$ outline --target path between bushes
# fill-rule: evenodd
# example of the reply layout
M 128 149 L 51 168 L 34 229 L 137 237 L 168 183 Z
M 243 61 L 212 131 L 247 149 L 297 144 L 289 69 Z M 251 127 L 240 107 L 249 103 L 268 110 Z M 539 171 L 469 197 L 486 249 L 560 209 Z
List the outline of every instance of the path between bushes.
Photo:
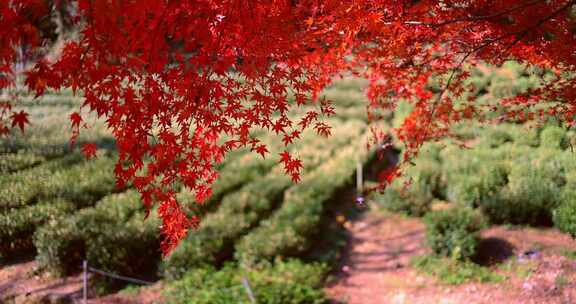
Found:
M 456 286 L 442 285 L 429 276 L 420 274 L 410 265 L 411 257 L 428 253 L 424 242 L 425 227 L 419 219 L 405 217 L 376 210 L 366 211 L 358 220 L 344 224 L 350 236 L 346 254 L 331 284 L 326 287 L 327 294 L 334 300 L 346 301 L 350 304 L 457 304 L 461 303 L 470 304 L 563 304 L 576 303 L 576 242 L 567 235 L 550 228 L 517 228 L 495 227 L 482 232 L 483 242 L 481 248 L 484 256 L 500 259 L 508 256 L 508 262 L 493 267 L 509 277 L 502 283 L 469 283 Z M 56 279 L 34 274 L 35 261 L 0 267 L 0 300 L 10 293 L 18 294 L 16 303 L 28 303 L 35 300 L 41 303 L 48 303 L 66 294 L 72 298 L 72 303 L 79 303 L 81 288 L 81 276 Z M 104 297 L 90 300 L 89 303 L 161 303 L 162 284 L 156 284 L 150 288 L 139 289 L 133 293 L 122 292 Z M 538 256 L 522 266 L 523 272 L 506 270 L 503 266 L 510 261 L 517 261 L 518 255 L 529 250 L 536 250 Z M 564 249 L 574 252 L 571 259 L 560 254 Z
M 482 232 L 481 251 L 483 255 L 498 259 L 508 258 L 507 263 L 517 260 L 518 255 L 529 250 L 537 250 L 538 256 L 530 261 L 528 275 L 503 269 L 503 263 L 492 268 L 509 277 L 502 283 L 468 283 L 456 286 L 443 285 L 426 275 L 419 274 L 410 263 L 412 257 L 428 253 L 425 243 L 425 228 L 421 220 L 374 210 L 367 212 L 356 221 L 345 224 L 350 236 L 347 252 L 334 281 L 325 289 L 332 299 L 354 304 L 418 303 L 427 304 L 435 303 L 448 304 L 467 303 L 519 303 L 535 304 L 550 303 L 576 303 L 576 260 L 565 257 L 559 253 L 563 250 L 576 250 L 576 243 L 568 236 L 550 228 L 537 229 L 533 228 L 507 229 L 503 227 L 495 227 Z

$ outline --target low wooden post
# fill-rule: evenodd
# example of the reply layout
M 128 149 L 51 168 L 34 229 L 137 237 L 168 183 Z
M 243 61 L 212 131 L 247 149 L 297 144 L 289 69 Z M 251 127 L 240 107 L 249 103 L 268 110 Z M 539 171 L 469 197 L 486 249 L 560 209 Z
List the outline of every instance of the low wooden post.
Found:
M 87 260 L 84 260 L 83 263 L 83 304 L 85 304 L 87 303 L 87 299 L 88 281 L 88 264 Z
M 251 302 L 252 303 L 256 303 L 256 299 L 250 286 L 248 279 L 245 277 L 243 277 L 242 280 L 242 282 L 246 291 Z
M 363 186 L 363 168 L 362 163 L 358 161 L 357 164 L 356 176 L 357 190 L 357 196 L 362 196 Z

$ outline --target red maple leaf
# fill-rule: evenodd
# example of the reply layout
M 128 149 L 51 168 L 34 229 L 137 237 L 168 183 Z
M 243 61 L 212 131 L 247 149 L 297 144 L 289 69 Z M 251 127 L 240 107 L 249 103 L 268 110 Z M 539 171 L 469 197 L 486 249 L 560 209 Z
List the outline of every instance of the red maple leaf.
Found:
M 29 114 L 22 110 L 23 111 L 18 112 L 14 112 L 11 116 L 12 122 L 12 127 L 18 126 L 21 130 L 23 133 L 25 125 L 29 124 L 29 120 L 28 119 Z
M 70 119 L 72 123 L 72 128 L 79 128 L 82 121 L 82 119 L 81 115 L 77 112 L 73 112 L 70 116 Z
M 261 158 L 265 158 L 265 154 L 269 152 L 266 146 L 267 145 L 261 144 L 257 146 L 256 145 L 255 151 L 263 157 Z
M 81 148 L 82 153 L 84 154 L 87 159 L 90 159 L 96 156 L 97 147 L 96 144 L 92 143 L 85 143 L 87 144 L 83 144 Z

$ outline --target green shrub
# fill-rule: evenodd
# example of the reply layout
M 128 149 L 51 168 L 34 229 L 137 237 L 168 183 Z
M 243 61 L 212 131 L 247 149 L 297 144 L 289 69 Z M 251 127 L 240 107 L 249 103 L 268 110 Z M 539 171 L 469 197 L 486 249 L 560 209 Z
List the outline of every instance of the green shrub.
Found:
M 12 173 L 13 172 L 29 168 L 39 164 L 45 161 L 46 159 L 45 157 L 31 153 L 21 152 L 20 153 L 0 154 L 0 174 Z
M 32 237 L 36 229 L 43 224 L 51 220 L 59 219 L 74 210 L 73 204 L 68 201 L 60 199 L 53 200 L 4 213 L 0 213 L 0 255 L 7 257 L 31 250 L 33 247 Z
M 55 172 L 69 166 L 74 165 L 82 161 L 82 156 L 78 154 L 73 154 L 65 157 L 44 163 L 39 166 L 10 174 L 0 176 L 0 210 L 5 209 L 23 206 L 36 197 L 39 191 L 43 186 L 51 181 L 50 177 Z
M 540 144 L 540 138 L 537 129 L 533 128 L 527 128 L 523 126 L 513 125 L 506 125 L 509 130 L 509 133 L 513 136 L 514 144 L 527 146 L 534 147 L 538 147 Z
M 492 148 L 498 147 L 506 143 L 513 142 L 514 139 L 510 133 L 505 130 L 495 127 L 497 128 L 491 128 L 487 129 L 482 132 L 481 141 L 480 145 Z
M 545 171 L 539 168 L 525 165 L 524 163 L 514 166 L 509 177 L 509 183 L 493 196 L 484 198 L 480 203 L 480 207 L 483 213 L 487 215 L 491 222 L 499 224 L 505 223 L 514 224 L 545 225 L 551 223 L 551 211 L 557 206 L 559 199 L 560 188 L 550 177 L 546 176 Z
M 81 156 L 73 155 L 64 158 L 48 162 L 36 167 L 23 171 L 0 177 L 0 209 L 10 209 L 24 206 L 48 199 L 61 198 L 75 202 L 80 207 L 91 206 L 103 196 L 115 190 L 116 186 L 113 171 L 115 159 L 108 157 L 101 157 L 93 161 L 81 161 Z
M 245 265 L 252 265 L 263 260 L 269 260 L 276 256 L 294 256 L 302 253 L 311 246 L 311 237 L 318 232 L 319 224 L 325 209 L 325 203 L 340 189 L 350 183 L 355 171 L 357 156 L 362 160 L 367 159 L 369 153 L 365 149 L 359 151 L 354 145 L 350 145 L 334 157 L 324 162 L 320 167 L 309 174 L 305 175 L 300 183 L 285 193 L 283 205 L 271 217 L 261 222 L 260 226 L 255 229 L 240 240 L 236 245 L 235 257 Z
M 323 276 L 327 268 L 319 264 L 305 264 L 296 260 L 291 260 L 284 262 L 278 261 L 272 265 L 262 265 L 255 269 L 248 270 L 242 269 L 230 264 L 218 271 L 211 267 L 198 268 L 187 273 L 183 279 L 175 282 L 170 285 L 166 296 L 169 301 L 176 303 L 215 304 L 251 303 L 242 284 L 242 278 L 246 277 L 254 293 L 257 303 L 268 304 L 316 304 L 327 303 L 327 299 L 322 289 Z
M 504 281 L 505 277 L 489 270 L 488 268 L 477 265 L 469 261 L 459 261 L 452 259 L 426 255 L 428 256 L 418 256 L 412 260 L 412 264 L 421 272 L 434 276 L 441 282 L 448 285 L 457 285 L 469 282 L 478 282 L 482 283 L 493 282 L 499 282 Z
M 37 228 L 50 220 L 58 221 L 76 210 L 94 205 L 99 199 L 115 190 L 115 181 L 112 171 L 114 160 L 107 157 L 103 157 L 94 161 L 90 161 L 54 172 L 46 171 L 39 176 L 35 176 L 30 173 L 23 174 L 14 179 L 10 179 L 13 188 L 0 190 L 0 193 L 7 195 L 5 203 L 12 207 L 0 211 L 0 239 L 2 243 L 0 251 L 6 257 L 22 252 L 33 250 L 32 236 Z M 19 209 L 13 205 L 22 205 Z M 23 181 L 22 185 L 16 182 Z
M 390 211 L 403 213 L 412 216 L 421 216 L 430 210 L 432 201 L 443 197 L 443 192 L 445 187 L 442 177 L 442 167 L 439 158 L 439 148 L 435 145 L 428 145 L 415 162 L 415 165 L 407 168 L 403 176 L 395 181 L 380 195 L 376 195 L 374 198 L 377 203 Z M 406 182 L 411 182 L 407 187 L 404 186 Z
M 573 189 L 566 191 L 562 195 L 563 197 L 562 202 L 553 212 L 553 222 L 555 227 L 564 232 L 569 234 L 576 239 L 576 193 Z
M 476 96 L 484 93 L 488 90 L 493 73 L 485 73 L 480 69 L 476 68 L 471 70 L 471 75 L 465 81 L 466 84 L 472 88 L 472 95 Z
M 566 143 L 566 130 L 557 126 L 548 126 L 541 132 L 540 136 L 541 146 L 548 148 L 558 149 L 563 148 Z
M 234 242 L 255 227 L 260 220 L 268 216 L 280 202 L 285 189 L 292 185 L 291 181 L 283 172 L 283 166 L 279 165 L 272 169 L 270 173 L 264 177 L 247 179 L 235 173 L 246 169 L 242 162 L 235 166 L 224 166 L 221 173 L 231 181 L 233 177 L 247 183 L 240 189 L 227 194 L 219 204 L 219 209 L 207 214 L 199 230 L 192 232 L 161 265 L 163 276 L 172 279 L 178 278 L 189 269 L 204 264 L 215 265 L 232 256 L 234 249 Z M 302 136 L 303 146 L 299 151 L 299 157 L 306 165 L 303 171 L 305 175 L 329 158 L 339 147 L 349 144 L 350 140 L 358 136 L 364 129 L 365 125 L 358 121 L 349 121 L 335 129 L 335 138 L 329 141 L 319 140 L 315 132 L 307 132 Z M 214 188 L 217 193 L 223 185 L 233 184 L 229 182 L 221 183 L 217 182 Z M 250 172 L 250 174 L 255 176 L 255 172 Z
M 507 182 L 508 171 L 504 162 L 496 161 L 484 160 L 485 164 L 482 166 L 476 166 L 472 161 L 468 162 L 463 158 L 464 163 L 469 165 L 473 168 L 462 170 L 465 172 L 445 172 L 449 177 L 449 181 L 447 184 L 447 197 L 449 201 L 465 206 L 474 208 L 478 206 L 482 201 L 495 195 Z M 469 153 L 472 154 L 471 150 Z
M 475 255 L 479 240 L 479 230 L 484 227 L 484 223 L 480 214 L 468 208 L 453 208 L 452 209 L 430 212 L 424 217 L 427 228 L 426 237 L 428 245 L 432 248 L 433 252 L 439 255 L 454 258 L 460 260 L 467 260 Z
M 383 194 L 374 195 L 373 200 L 388 210 L 416 217 L 422 216 L 431 210 L 432 197 L 428 196 L 417 196 L 413 200 L 412 193 L 422 193 L 420 189 L 417 189 L 417 186 L 410 186 L 405 190 L 395 184 L 386 189 Z M 424 194 L 428 194 L 430 192 L 424 192 Z
M 236 240 L 255 226 L 261 218 L 270 213 L 276 205 L 284 191 L 291 183 L 290 179 L 283 174 L 273 173 L 245 186 L 237 192 L 231 193 L 222 200 L 220 208 L 213 213 L 207 215 L 199 229 L 190 233 L 161 265 L 163 275 L 170 279 L 179 278 L 188 270 L 203 264 L 213 265 L 220 262 L 224 258 L 232 254 L 233 245 Z
M 93 208 L 86 208 L 67 218 L 49 222 L 39 229 L 34 236 L 34 243 L 38 252 L 37 258 L 39 266 L 60 275 L 76 271 L 84 258 L 94 267 L 127 275 L 136 274 L 142 269 L 157 261 L 159 257 L 158 229 L 159 221 L 155 218 L 151 218 L 145 221 L 138 193 L 134 191 L 107 196 Z
M 220 201 L 225 195 L 238 189 L 244 185 L 264 175 L 272 169 L 276 163 L 271 157 L 263 160 L 258 156 L 252 153 L 247 153 L 230 162 L 225 164 L 220 170 L 220 174 L 212 187 L 213 191 L 211 196 L 207 201 L 202 204 L 198 204 L 195 199 L 193 191 L 184 188 L 177 196 L 177 200 L 191 212 L 196 215 L 204 214 L 217 207 L 216 203 Z

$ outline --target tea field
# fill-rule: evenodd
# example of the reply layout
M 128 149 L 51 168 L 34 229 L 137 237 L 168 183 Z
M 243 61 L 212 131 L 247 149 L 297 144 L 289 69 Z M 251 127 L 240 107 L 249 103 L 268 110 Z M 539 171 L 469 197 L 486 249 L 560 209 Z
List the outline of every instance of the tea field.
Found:
M 70 143 L 69 117 L 82 101 L 68 92 L 54 93 L 37 101 L 25 98 L 22 104 L 31 115 L 32 126 L 22 133 L 16 129 L 12 137 L 0 141 L 0 255 L 5 266 L 16 265 L 26 257 L 35 260 L 35 273 L 64 277 L 79 274 L 84 259 L 92 267 L 108 272 L 151 281 L 163 280 L 174 286 L 167 288 L 166 298 L 177 303 L 189 298 L 192 303 L 238 303 L 249 300 L 244 290 L 222 293 L 217 291 L 237 286 L 243 276 L 249 277 L 257 297 L 265 303 L 320 303 L 326 299 L 321 287 L 330 265 L 338 259 L 344 240 L 335 218 L 340 209 L 354 205 L 354 196 L 350 195 L 358 162 L 365 164 L 375 160 L 375 152 L 364 148 L 370 136 L 362 92 L 363 80 L 347 79 L 338 82 L 324 92 L 338 107 L 337 114 L 326 121 L 334 127 L 330 138 L 319 137 L 313 130 L 305 132 L 299 142 L 289 147 L 304 163 L 302 181 L 296 185 L 284 173 L 277 155 L 284 148 L 279 138 L 268 136 L 264 138 L 271 153 L 265 160 L 255 153 L 243 150 L 231 153 L 221 166 L 211 199 L 203 205 L 196 204 L 192 193 L 184 189 L 179 189 L 178 198 L 190 212 L 203 214 L 203 222 L 199 229 L 191 233 L 168 258 L 161 258 L 159 247 L 159 219 L 153 215 L 144 221 L 144 211 L 137 192 L 129 186 L 121 189 L 116 187 L 113 171 L 117 157 L 113 140 L 102 121 L 90 117 L 91 128 L 82 131 L 78 141 L 96 143 L 98 150 L 96 159 L 87 160 Z M 91 276 L 90 296 L 95 297 L 126 287 L 122 282 Z M 7 288 L 3 301 L 16 300 L 23 296 Z
M 136 191 L 129 185 L 119 190 L 112 174 L 116 158 L 114 143 L 102 121 L 91 118 L 92 128 L 83 131 L 78 141 L 98 144 L 97 159 L 87 161 L 69 142 L 69 116 L 82 100 L 66 92 L 52 94 L 39 101 L 25 100 L 23 106 L 31 113 L 34 126 L 0 142 L 0 254 L 4 269 L 17 269 L 18 265 L 30 263 L 29 280 L 18 281 L 38 287 L 27 293 L 0 278 L 0 299 L 8 303 L 31 299 L 41 301 L 54 295 L 34 278 L 39 277 L 79 279 L 83 259 L 92 267 L 108 272 L 155 282 L 152 287 L 141 288 L 91 274 L 89 297 L 96 303 L 115 303 L 120 299 L 129 303 L 251 303 L 244 281 L 248 282 L 258 303 L 326 303 L 330 300 L 352 303 L 531 303 L 570 303 L 576 273 L 569 266 L 576 256 L 576 190 L 576 132 L 551 120 L 540 124 L 512 122 L 484 125 L 470 121 L 454 126 L 454 136 L 425 146 L 401 179 L 395 180 L 383 193 L 370 193 L 367 207 L 355 203 L 355 182 L 357 162 L 362 163 L 368 179 L 393 163 L 396 153 L 387 149 L 388 158 L 378 159 L 375 151 L 364 148 L 371 135 L 365 111 L 364 81 L 351 78 L 337 81 L 323 93 L 335 103 L 336 115 L 326 120 L 333 128 L 330 138 L 321 137 L 311 130 L 289 148 L 304 161 L 302 182 L 295 184 L 285 175 L 276 155 L 284 148 L 279 138 L 260 133 L 272 153 L 266 159 L 244 150 L 231 153 L 222 164 L 210 201 L 198 206 L 191 192 L 178 188 L 178 197 L 188 211 L 203 215 L 202 225 L 185 239 L 170 256 L 162 259 L 159 249 L 159 219 L 152 214 L 147 220 Z M 499 68 L 483 67 L 473 71 L 469 82 L 479 103 L 497 106 L 500 99 L 518 94 L 538 85 L 538 72 L 511 62 Z M 403 101 L 394 113 L 388 113 L 379 127 L 386 131 L 399 125 L 411 107 Z M 77 284 L 62 297 L 80 298 Z M 479 291 L 476 298 L 465 298 L 472 289 Z M 498 118 L 498 109 L 488 118 Z

